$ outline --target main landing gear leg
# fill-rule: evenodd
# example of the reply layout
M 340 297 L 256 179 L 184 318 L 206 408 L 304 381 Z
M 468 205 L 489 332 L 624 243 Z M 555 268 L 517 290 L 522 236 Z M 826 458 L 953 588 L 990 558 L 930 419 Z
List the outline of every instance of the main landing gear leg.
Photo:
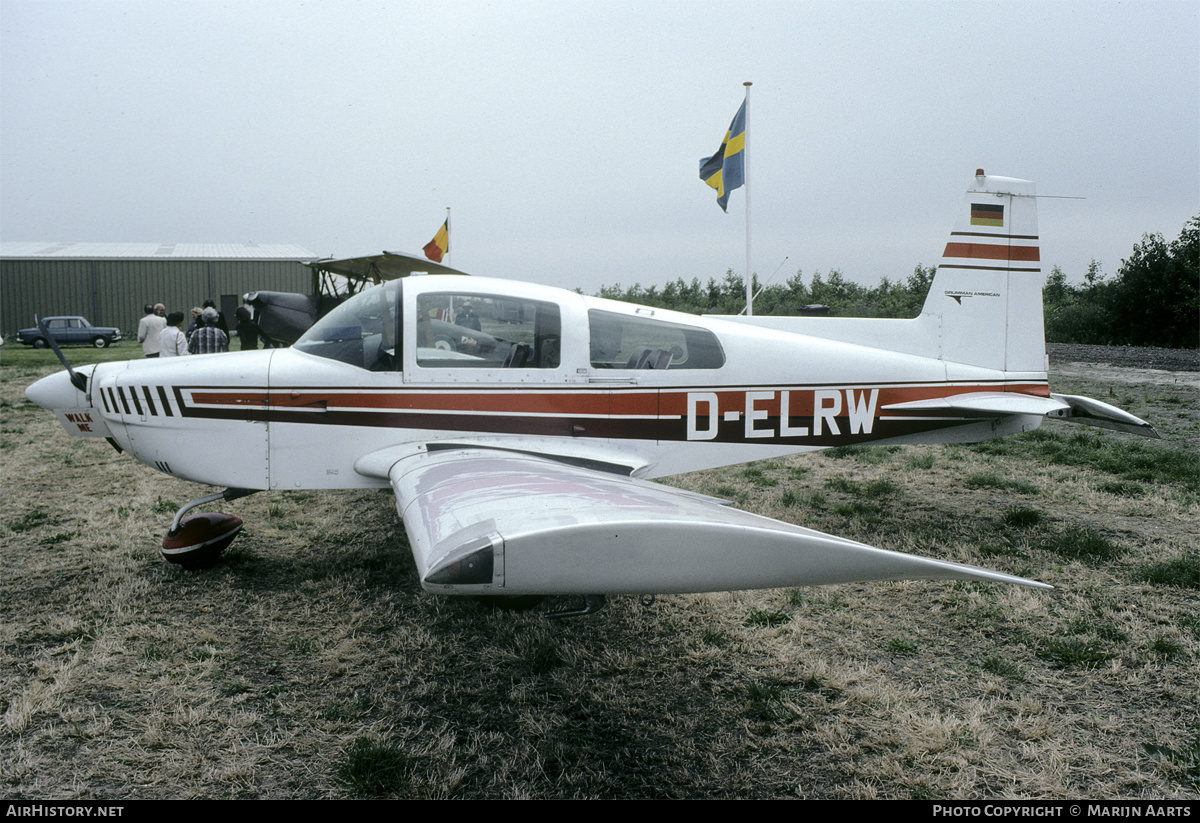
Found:
M 601 594 L 585 595 L 583 608 L 576 610 L 566 610 L 549 613 L 547 617 L 554 619 L 582 616 L 593 614 L 604 608 L 607 602 L 606 596 Z
M 243 522 L 236 516 L 219 513 L 204 513 L 185 517 L 186 513 L 194 508 L 220 500 L 230 501 L 253 494 L 258 490 L 230 488 L 223 492 L 203 497 L 189 502 L 179 509 L 162 543 L 162 554 L 167 561 L 178 564 L 189 570 L 205 569 L 215 565 L 220 555 L 232 542 L 242 528 Z

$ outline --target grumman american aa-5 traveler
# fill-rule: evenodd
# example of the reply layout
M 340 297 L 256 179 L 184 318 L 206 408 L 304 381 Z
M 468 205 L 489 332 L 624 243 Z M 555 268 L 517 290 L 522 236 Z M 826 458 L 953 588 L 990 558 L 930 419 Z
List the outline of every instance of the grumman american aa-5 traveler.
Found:
M 317 322 L 292 348 L 95 365 L 46 377 L 26 389 L 29 400 L 55 412 L 71 434 L 104 438 L 156 470 L 226 490 L 184 505 L 163 542 L 166 558 L 191 568 L 212 565 L 242 525 L 232 514 L 185 514 L 193 508 L 263 490 L 392 487 L 423 587 L 433 593 L 495 597 L 584 595 L 583 613 L 600 608 L 606 595 L 697 592 L 904 579 L 980 580 L 1046 587 L 1042 583 L 967 565 L 889 551 L 737 510 L 722 501 L 649 482 L 658 477 L 850 444 L 968 443 L 1034 430 L 1047 416 L 1158 437 L 1149 424 L 1106 403 L 1052 393 L 1048 387 L 1034 184 L 978 172 L 971 183 L 920 316 L 910 320 L 809 317 L 700 317 L 602 299 L 528 283 L 449 275 L 400 278 L 362 292 Z M 436 331 L 476 314 L 497 345 L 461 349 Z

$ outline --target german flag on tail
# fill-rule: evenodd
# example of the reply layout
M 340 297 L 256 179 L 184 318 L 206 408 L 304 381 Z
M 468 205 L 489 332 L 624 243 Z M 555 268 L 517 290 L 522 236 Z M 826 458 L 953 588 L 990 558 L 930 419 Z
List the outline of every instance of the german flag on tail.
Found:
M 971 203 L 971 209 L 970 224 L 983 226 L 1002 227 L 1004 223 L 1004 205 L 979 204 Z

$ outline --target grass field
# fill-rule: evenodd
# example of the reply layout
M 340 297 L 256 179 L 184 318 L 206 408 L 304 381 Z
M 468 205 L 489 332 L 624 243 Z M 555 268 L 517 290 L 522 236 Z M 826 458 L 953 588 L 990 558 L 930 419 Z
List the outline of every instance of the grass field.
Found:
M 52 354 L 7 347 L 0 356 L 0 444 L 4 468 L 0 522 L 0 775 L 7 798 L 656 797 L 669 798 L 1200 798 L 1200 425 L 1195 374 L 1096 382 L 1084 368 L 1051 379 L 1056 390 L 1101 398 L 1151 420 L 1167 440 L 1153 442 L 1054 422 L 1029 435 L 972 446 L 843 449 L 672 478 L 673 484 L 733 499 L 742 508 L 888 548 L 983 565 L 1053 583 L 1053 593 L 991 584 L 912 582 L 686 596 L 619 598 L 595 617 L 551 622 L 539 612 L 497 612 L 471 600 L 434 597 L 420 590 L 391 492 L 260 494 L 225 506 L 248 524 L 219 567 L 192 574 L 162 561 L 158 543 L 177 506 L 206 490 L 154 472 L 100 442 L 73 439 L 20 393 L 34 378 L 58 368 Z M 71 351 L 73 363 L 137 356 L 136 345 Z

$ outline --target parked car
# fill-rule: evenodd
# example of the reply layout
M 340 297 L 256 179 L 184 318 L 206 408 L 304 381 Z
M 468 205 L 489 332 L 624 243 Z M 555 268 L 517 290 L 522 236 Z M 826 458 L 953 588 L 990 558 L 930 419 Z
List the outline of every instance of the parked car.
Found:
M 63 316 L 44 318 L 47 330 L 59 346 L 74 345 L 91 345 L 97 348 L 103 348 L 122 339 L 120 329 L 113 327 L 92 326 L 85 318 L 77 316 Z M 49 343 L 39 327 L 18 331 L 18 338 L 21 343 L 38 348 L 47 348 Z

